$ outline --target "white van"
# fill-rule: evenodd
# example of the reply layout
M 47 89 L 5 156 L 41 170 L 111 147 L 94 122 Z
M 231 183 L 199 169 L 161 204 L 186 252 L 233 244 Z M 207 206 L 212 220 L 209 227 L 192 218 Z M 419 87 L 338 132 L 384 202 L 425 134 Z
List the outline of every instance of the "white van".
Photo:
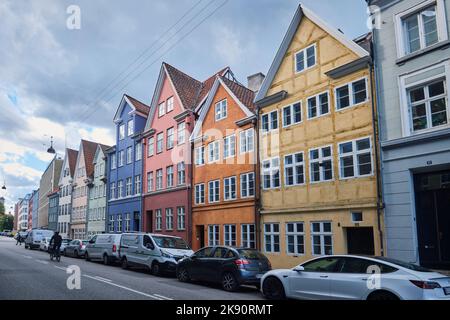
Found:
M 28 234 L 25 240 L 25 249 L 31 249 L 40 248 L 41 241 L 45 238 L 47 237 L 51 238 L 54 234 L 54 230 L 40 229 L 32 229 Z
M 119 260 L 119 252 L 120 242 L 122 234 L 98 234 L 91 239 L 86 246 L 85 258 L 87 261 L 94 260 L 102 260 L 105 265 L 108 265 L 114 262 Z
M 119 254 L 122 268 L 126 269 L 130 266 L 136 266 L 145 267 L 152 271 L 152 275 L 158 275 L 164 272 L 175 272 L 178 261 L 193 254 L 193 252 L 186 242 L 180 237 L 156 234 L 138 233 L 127 233 L 122 235 L 120 245 Z

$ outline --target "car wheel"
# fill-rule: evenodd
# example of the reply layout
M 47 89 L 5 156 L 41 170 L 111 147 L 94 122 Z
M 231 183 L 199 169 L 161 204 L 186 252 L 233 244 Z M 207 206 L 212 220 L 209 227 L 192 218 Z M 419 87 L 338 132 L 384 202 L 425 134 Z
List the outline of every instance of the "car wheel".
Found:
M 222 279 L 222 286 L 225 291 L 227 291 L 231 292 L 236 291 L 239 286 L 235 276 L 231 273 L 229 272 L 227 272 L 223 274 Z
M 367 300 L 376 301 L 395 301 L 400 299 L 395 295 L 387 291 L 375 291 L 368 296 Z
M 155 276 L 159 276 L 161 273 L 161 268 L 158 262 L 154 262 L 152 265 L 152 266 L 151 270 L 153 275 Z
M 85 255 L 85 259 L 86 261 L 90 261 L 90 258 L 88 252 L 85 252 L 85 253 L 84 257 Z
M 182 282 L 189 282 L 190 278 L 189 274 L 186 268 L 185 267 L 181 267 L 179 268 L 178 268 L 176 273 L 177 277 L 178 280 Z
M 282 285 L 281 281 L 274 277 L 269 277 L 263 281 L 263 294 L 267 299 L 274 300 L 282 300 L 286 298 L 283 283 Z
M 128 259 L 124 257 L 121 262 L 121 265 L 122 269 L 127 269 L 129 268 L 127 260 Z
M 109 265 L 109 259 L 106 253 L 105 255 L 104 253 L 103 258 L 103 264 L 105 265 Z

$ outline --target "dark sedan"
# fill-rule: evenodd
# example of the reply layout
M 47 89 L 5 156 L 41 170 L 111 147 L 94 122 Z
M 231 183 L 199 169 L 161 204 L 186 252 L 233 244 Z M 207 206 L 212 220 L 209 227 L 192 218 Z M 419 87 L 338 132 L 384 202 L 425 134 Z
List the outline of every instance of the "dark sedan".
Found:
M 211 247 L 206 247 L 199 250 L 189 257 L 183 259 L 178 262 L 176 272 L 178 280 L 185 282 L 192 280 L 196 280 L 214 283 L 220 283 L 225 291 L 234 291 L 238 289 L 240 285 L 252 285 L 259 287 L 261 277 L 267 272 L 271 270 L 271 266 L 269 261 L 263 254 L 256 250 L 252 249 L 235 248 L 223 246 L 215 246 Z

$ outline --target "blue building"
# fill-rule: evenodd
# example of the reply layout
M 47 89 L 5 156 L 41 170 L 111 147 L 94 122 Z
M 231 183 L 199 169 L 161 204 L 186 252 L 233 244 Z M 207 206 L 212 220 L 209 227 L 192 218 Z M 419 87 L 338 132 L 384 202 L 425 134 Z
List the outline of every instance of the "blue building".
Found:
M 144 130 L 150 107 L 127 95 L 124 95 L 114 117 L 116 140 L 115 146 L 107 150 L 107 197 L 108 228 L 107 232 L 117 232 L 140 231 L 142 228 L 142 172 L 143 168 L 141 134 Z

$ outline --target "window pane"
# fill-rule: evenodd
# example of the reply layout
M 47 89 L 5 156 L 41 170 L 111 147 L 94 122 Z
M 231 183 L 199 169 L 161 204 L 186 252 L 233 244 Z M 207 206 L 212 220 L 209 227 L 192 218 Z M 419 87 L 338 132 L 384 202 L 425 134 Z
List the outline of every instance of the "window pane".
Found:
M 437 8 L 433 7 L 425 10 L 421 13 L 424 25 L 424 29 L 425 43 L 426 46 L 429 46 L 438 42 L 438 36 L 436 18 L 436 9 Z
M 308 113 L 309 118 L 313 118 L 317 116 L 317 108 L 316 103 L 316 99 L 315 97 L 313 98 L 308 99 L 308 109 L 309 115 Z
M 367 99 L 366 85 L 366 81 L 364 79 L 353 83 L 353 90 L 354 100 L 354 104 L 357 104 L 363 102 Z
M 410 99 L 411 103 L 413 103 L 424 100 L 425 98 L 424 88 L 416 88 L 418 89 L 411 90 L 410 93 Z
M 320 104 L 320 108 L 321 108 L 320 112 L 323 116 L 323 114 L 327 114 L 329 111 L 328 98 L 328 94 L 326 93 L 319 96 Z
M 354 175 L 353 161 L 353 157 L 351 156 L 349 157 L 345 157 L 341 159 L 341 165 L 342 173 L 343 177 L 353 177 Z
M 315 46 L 311 46 L 313 47 L 309 47 L 306 51 L 307 57 L 307 66 L 309 67 L 314 66 L 316 62 L 315 55 Z
M 304 55 L 304 51 L 302 51 L 296 54 L 296 71 L 298 72 L 304 70 L 305 66 Z
M 420 49 L 420 39 L 418 21 L 418 15 L 414 15 L 410 17 L 405 19 L 404 23 L 406 36 L 407 40 L 407 49 L 408 53 L 411 53 L 416 51 Z
M 349 92 L 348 86 L 347 86 L 337 89 L 337 97 L 338 109 L 341 109 L 349 106 L 350 105 Z
M 297 103 L 293 105 L 294 117 L 294 122 L 297 123 L 301 122 L 301 104 L 299 103 Z
M 283 116 L 284 126 L 287 126 L 292 124 L 291 113 L 291 108 L 289 107 L 285 107 L 283 110 Z
M 341 155 L 343 153 L 349 153 L 353 151 L 353 147 L 352 142 L 350 142 L 346 143 L 340 144 L 340 151 Z
M 445 93 L 444 84 L 444 82 L 443 81 L 439 81 L 441 82 L 434 83 L 428 86 L 429 94 L 430 97 L 432 97 L 443 94 Z
M 356 142 L 357 148 L 358 151 L 365 150 L 370 148 L 370 139 L 362 139 L 364 140 L 360 140 Z
M 364 154 L 358 155 L 358 159 L 359 175 L 366 175 L 371 173 L 372 169 L 371 162 L 371 158 L 370 153 L 366 153 L 368 154 Z

